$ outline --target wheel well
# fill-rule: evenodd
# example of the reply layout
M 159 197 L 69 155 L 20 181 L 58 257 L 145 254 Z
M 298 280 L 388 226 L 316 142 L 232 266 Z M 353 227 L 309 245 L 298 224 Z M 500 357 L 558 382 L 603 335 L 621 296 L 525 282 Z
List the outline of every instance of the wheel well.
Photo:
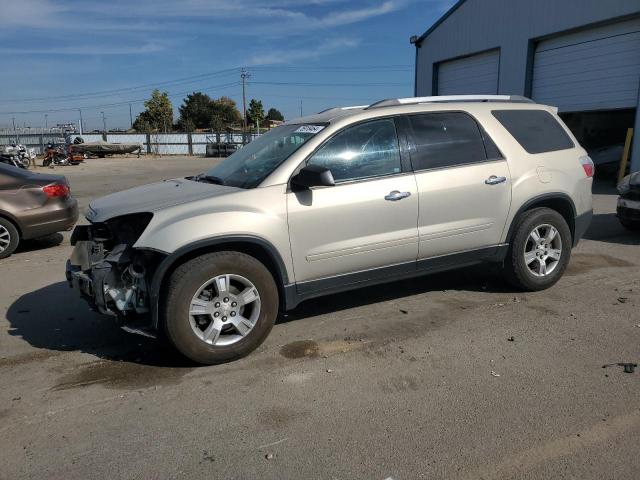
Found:
M 569 226 L 572 237 L 572 239 L 575 238 L 575 209 L 572 202 L 568 197 L 558 195 L 556 196 L 550 196 L 532 200 L 531 202 L 524 205 L 517 213 L 512 222 L 507 238 L 507 242 L 510 242 L 513 235 L 516 224 L 523 214 L 533 209 L 538 208 L 545 207 L 558 212 L 565 220 Z
M 168 284 L 168 280 L 176 269 L 181 265 L 188 261 L 205 254 L 220 251 L 232 251 L 244 253 L 253 257 L 262 263 L 270 272 L 274 279 L 278 290 L 280 306 L 283 308 L 285 304 L 285 295 L 284 286 L 287 280 L 286 275 L 286 271 L 281 271 L 285 266 L 280 267 L 278 261 L 268 249 L 260 244 L 248 241 L 229 241 L 202 246 L 188 251 L 176 258 L 167 269 L 161 272 L 162 277 L 156 302 L 161 303 L 165 295 Z M 160 307 L 157 304 L 155 308 Z

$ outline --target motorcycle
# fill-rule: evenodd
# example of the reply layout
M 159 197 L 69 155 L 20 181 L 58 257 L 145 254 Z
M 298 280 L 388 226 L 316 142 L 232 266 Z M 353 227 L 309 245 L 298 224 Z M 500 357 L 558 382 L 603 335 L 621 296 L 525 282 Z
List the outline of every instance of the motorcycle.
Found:
M 27 159 L 26 163 L 16 155 L 1 153 L 0 156 L 0 163 L 3 163 L 27 170 L 29 164 Z
M 35 150 L 32 148 L 28 149 L 23 145 L 19 144 L 12 144 L 12 145 L 4 147 L 0 153 L 3 157 L 7 157 L 13 159 L 8 162 L 25 169 L 30 166 L 30 162 L 35 159 Z M 3 162 L 7 164 L 7 161 Z
M 56 146 L 52 143 L 48 143 L 46 147 L 42 165 L 44 167 L 75 165 L 79 164 L 80 162 L 74 159 L 74 157 L 68 154 L 64 146 Z

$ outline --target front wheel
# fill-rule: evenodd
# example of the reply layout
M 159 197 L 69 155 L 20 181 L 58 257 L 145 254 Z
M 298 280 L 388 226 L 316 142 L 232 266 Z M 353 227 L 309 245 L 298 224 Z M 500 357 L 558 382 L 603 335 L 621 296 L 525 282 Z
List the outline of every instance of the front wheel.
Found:
M 504 271 L 507 281 L 517 288 L 526 291 L 536 291 L 548 288 L 555 284 L 562 276 L 568 264 L 571 254 L 572 236 L 566 221 L 558 212 L 548 208 L 537 208 L 525 213 L 518 221 L 504 264 Z
M 237 252 L 224 251 L 203 255 L 187 262 L 176 269 L 170 279 L 163 311 L 164 326 L 168 339 L 182 354 L 196 362 L 204 364 L 217 364 L 240 358 L 250 353 L 262 343 L 274 325 L 279 305 L 278 290 L 270 272 L 263 264 L 251 256 Z

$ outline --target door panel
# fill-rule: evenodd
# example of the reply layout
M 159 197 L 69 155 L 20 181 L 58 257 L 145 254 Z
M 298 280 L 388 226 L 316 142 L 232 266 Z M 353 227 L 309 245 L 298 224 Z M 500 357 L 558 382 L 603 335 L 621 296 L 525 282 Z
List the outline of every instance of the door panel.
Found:
M 318 188 L 287 194 L 289 230 L 296 282 L 300 282 L 406 262 L 415 262 L 418 251 L 417 224 L 418 210 L 418 196 L 414 175 L 410 173 L 360 182 L 340 184 L 333 187 Z M 384 200 L 392 191 L 409 192 L 410 196 L 397 200 Z
M 412 115 L 408 117 L 411 135 L 411 162 L 416 173 L 419 195 L 419 259 L 426 258 L 495 245 L 499 243 L 509 210 L 511 199 L 511 180 L 508 165 L 493 141 L 479 126 L 473 117 L 464 112 L 449 111 Z
M 495 245 L 499 244 L 511 202 L 511 183 L 508 165 L 504 160 L 419 172 L 415 173 L 420 197 L 419 206 L 419 223 L 418 227 L 420 239 L 419 252 L 420 259 Z M 489 184 L 484 182 L 494 175 L 499 183 Z M 503 182 L 498 181 L 505 178 Z

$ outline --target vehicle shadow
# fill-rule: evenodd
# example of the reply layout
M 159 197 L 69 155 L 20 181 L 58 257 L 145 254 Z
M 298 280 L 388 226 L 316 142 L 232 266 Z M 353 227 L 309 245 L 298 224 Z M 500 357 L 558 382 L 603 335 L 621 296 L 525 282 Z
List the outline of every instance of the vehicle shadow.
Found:
M 57 246 L 63 242 L 64 238 L 63 234 L 59 233 L 57 233 L 47 236 L 33 239 L 25 240 L 20 241 L 15 253 L 17 254 L 41 250 Z
M 610 243 L 614 243 L 624 245 L 640 245 L 640 234 L 636 232 L 632 232 L 624 228 L 620 223 L 615 213 L 608 213 L 604 214 L 594 214 L 591 225 L 583 237 L 584 239 Z
M 10 326 L 8 334 L 19 337 L 34 347 L 52 352 L 77 351 L 93 355 L 101 359 L 156 367 L 181 368 L 193 368 L 194 364 L 180 355 L 165 340 L 156 340 L 128 333 L 120 329 L 114 318 L 102 315 L 90 310 L 85 301 L 64 282 L 58 282 L 20 296 L 5 313 Z M 438 290 L 458 290 L 496 292 L 508 292 L 512 290 L 500 277 L 492 266 L 479 266 L 456 271 L 369 287 L 306 301 L 292 311 L 280 316 L 278 324 L 319 315 Z
M 376 285 L 307 300 L 291 311 L 281 316 L 278 323 L 284 323 L 309 317 L 377 303 L 386 301 L 399 299 L 429 292 L 446 290 L 497 293 L 515 293 L 514 289 L 504 281 L 497 266 L 490 263 L 441 273 L 416 277 L 415 278 Z
M 152 366 L 177 368 L 195 366 L 164 342 L 128 333 L 120 329 L 114 318 L 102 315 L 90 310 L 85 301 L 64 282 L 58 282 L 20 296 L 5 313 L 10 326 L 9 335 L 20 337 L 35 348 L 44 349 L 55 352 L 78 351 L 91 354 L 102 359 L 129 362 Z

